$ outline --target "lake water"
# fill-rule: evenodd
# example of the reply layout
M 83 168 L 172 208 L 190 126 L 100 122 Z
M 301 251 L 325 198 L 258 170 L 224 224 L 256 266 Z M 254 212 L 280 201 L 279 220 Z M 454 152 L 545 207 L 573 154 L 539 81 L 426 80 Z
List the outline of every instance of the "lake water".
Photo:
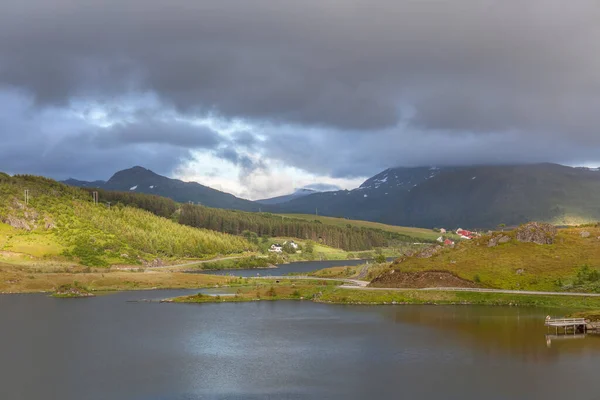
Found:
M 259 275 L 262 276 L 278 276 L 285 275 L 289 273 L 306 273 L 325 268 L 340 266 L 352 266 L 364 264 L 367 262 L 372 263 L 372 260 L 337 260 L 333 261 L 311 261 L 295 262 L 287 264 L 278 264 L 277 268 L 261 269 L 241 269 L 219 270 L 207 270 L 195 272 L 193 273 L 203 273 L 215 275 L 231 275 L 236 276 L 251 277 Z M 394 260 L 394 258 L 389 258 L 388 261 Z
M 56 299 L 41 295 L 0 295 L 0 399 L 118 400 L 269 399 L 598 399 L 600 395 L 600 340 L 595 337 L 547 342 L 542 321 L 548 310 L 465 306 L 343 306 L 294 301 L 210 304 L 201 305 L 129 302 L 141 299 L 158 299 L 197 291 L 143 291 L 112 294 L 88 299 Z

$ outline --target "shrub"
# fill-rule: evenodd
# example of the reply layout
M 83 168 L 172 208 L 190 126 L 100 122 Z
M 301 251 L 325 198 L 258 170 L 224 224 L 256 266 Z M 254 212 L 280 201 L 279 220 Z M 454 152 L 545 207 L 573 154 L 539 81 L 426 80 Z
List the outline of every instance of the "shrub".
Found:
M 385 263 L 387 261 L 385 255 L 381 253 L 379 253 L 375 258 L 375 262 L 378 263 Z

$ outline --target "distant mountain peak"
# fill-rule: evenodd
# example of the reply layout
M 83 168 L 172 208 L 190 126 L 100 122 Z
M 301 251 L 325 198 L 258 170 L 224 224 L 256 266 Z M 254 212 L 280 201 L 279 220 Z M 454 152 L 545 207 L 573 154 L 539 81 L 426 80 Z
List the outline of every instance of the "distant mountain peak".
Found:
M 80 187 L 97 187 L 106 190 L 152 194 L 170 198 L 178 202 L 200 204 L 211 207 L 231 209 L 238 209 L 246 211 L 258 211 L 259 206 L 249 200 L 238 198 L 228 193 L 222 192 L 195 182 L 185 182 L 160 175 L 146 168 L 139 166 L 136 166 L 116 172 L 107 182 L 94 186 L 89 182 L 74 180 L 65 181 L 64 183 Z

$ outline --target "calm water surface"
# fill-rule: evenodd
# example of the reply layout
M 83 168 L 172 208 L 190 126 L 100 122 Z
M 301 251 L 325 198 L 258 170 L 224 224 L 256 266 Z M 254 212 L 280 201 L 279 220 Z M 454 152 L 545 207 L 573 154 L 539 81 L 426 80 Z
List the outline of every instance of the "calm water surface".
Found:
M 164 298 L 196 291 L 156 291 L 119 293 L 88 299 L 55 299 L 40 295 L 0 295 L 0 399 L 151 399 L 401 399 L 598 399 L 600 395 L 600 339 L 593 337 L 547 342 L 542 321 L 548 310 L 460 306 L 341 306 L 292 301 L 191 305 L 128 302 L 132 300 Z

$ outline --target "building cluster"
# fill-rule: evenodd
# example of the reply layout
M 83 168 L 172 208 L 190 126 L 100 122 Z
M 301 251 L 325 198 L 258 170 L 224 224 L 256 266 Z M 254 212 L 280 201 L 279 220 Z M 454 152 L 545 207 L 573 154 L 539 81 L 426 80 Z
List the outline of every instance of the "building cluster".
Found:
M 455 232 L 460 238 L 466 240 L 470 240 L 480 236 L 480 234 L 476 232 L 467 230 L 460 228 L 458 228 Z M 455 242 L 448 238 L 444 237 L 443 234 L 447 233 L 447 230 L 443 228 L 439 230 L 442 235 L 436 239 L 440 243 L 446 246 L 454 246 Z
M 282 244 L 284 245 L 277 243 L 271 245 L 268 251 L 270 252 L 277 253 L 282 253 L 283 251 L 283 247 L 288 244 L 292 247 L 297 250 L 298 248 L 298 244 L 297 244 L 293 241 L 286 241 Z

